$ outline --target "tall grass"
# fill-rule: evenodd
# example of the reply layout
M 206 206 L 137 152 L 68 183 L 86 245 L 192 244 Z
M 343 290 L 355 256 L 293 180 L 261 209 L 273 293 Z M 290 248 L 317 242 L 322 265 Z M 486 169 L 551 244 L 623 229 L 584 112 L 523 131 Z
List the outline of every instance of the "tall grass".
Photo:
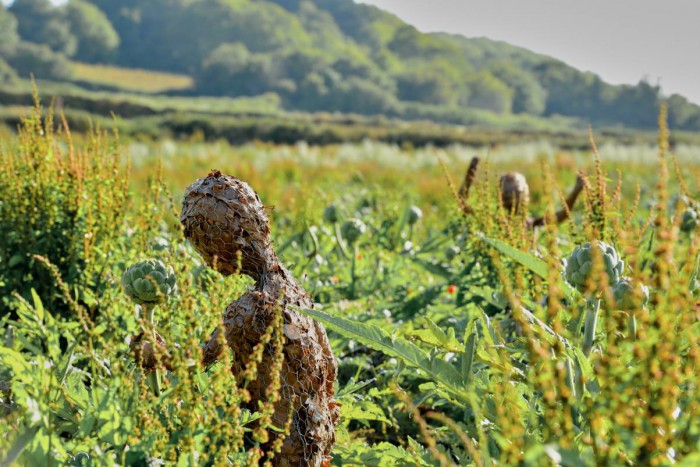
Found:
M 106 133 L 96 129 L 86 136 L 84 148 L 76 149 L 65 121 L 56 124 L 50 111 L 44 117 L 36 93 L 35 108 L 22 121 L 16 141 L 10 146 L 0 150 L 0 198 L 0 234 L 3 239 L 0 251 L 2 294 L 5 307 L 13 293 L 18 293 L 27 298 L 30 287 L 35 289 L 45 304 L 62 312 L 66 311 L 66 303 L 52 278 L 52 274 L 36 256 L 42 256 L 55 265 L 60 279 L 77 287 L 81 294 L 71 298 L 88 303 L 94 302 L 94 294 L 104 287 L 104 271 L 110 246 L 118 237 L 122 228 L 129 200 L 127 171 L 115 139 L 110 139 Z
M 681 214 L 697 195 L 697 166 L 670 153 L 663 117 L 654 171 L 648 161 L 615 163 L 602 147 L 590 153 L 550 152 L 545 145 L 531 148 L 532 158 L 521 160 L 507 147 L 489 154 L 467 200 L 471 213 L 465 217 L 444 181 L 439 155 L 452 178 L 460 179 L 473 152 L 462 148 L 411 150 L 372 144 L 327 147 L 255 145 L 235 147 L 225 143 L 121 142 L 95 130 L 90 138 L 75 137 L 38 109 L 23 120 L 21 135 L 2 134 L 0 242 L 3 266 L 19 255 L 3 273 L 0 349 L 0 462 L 27 464 L 107 464 L 258 465 L 267 430 L 284 429 L 267 423 L 274 398 L 255 410 L 244 410 L 245 375 L 231 375 L 229 356 L 210 368 L 201 368 L 198 348 L 218 326 L 227 304 L 245 290 L 250 281 L 241 277 L 224 278 L 207 269 L 181 235 L 178 197 L 186 185 L 215 167 L 249 181 L 270 209 L 272 236 L 281 259 L 321 306 L 304 312 L 326 325 L 339 366 L 337 397 L 342 406 L 333 463 L 337 465 L 657 465 L 697 463 L 700 450 L 698 367 L 700 335 L 697 280 L 700 239 L 697 231 L 681 232 Z M 157 310 L 155 327 L 168 345 L 160 350 L 163 392 L 156 398 L 128 348 L 132 337 L 153 329 L 118 287 L 121 274 L 133 261 L 157 256 L 175 268 L 180 292 Z M 522 170 L 528 178 L 532 195 L 531 214 L 553 213 L 578 169 L 587 172 L 586 194 L 567 222 L 533 231 L 526 226 L 525 214 L 511 218 L 499 203 L 497 175 L 506 170 Z M 591 281 L 579 292 L 564 280 L 562 263 L 577 245 L 601 240 L 613 245 L 626 264 L 624 272 L 633 285 L 644 284 L 652 290 L 648 304 L 636 287 L 629 302 L 616 303 L 600 257 L 593 256 Z M 368 225 L 351 250 L 337 225 L 353 217 Z M 406 210 L 415 203 L 427 214 L 417 225 L 407 226 Z M 323 221 L 323 209 L 331 202 L 338 208 L 338 222 Z M 280 334 L 272 327 L 266 337 L 276 343 Z

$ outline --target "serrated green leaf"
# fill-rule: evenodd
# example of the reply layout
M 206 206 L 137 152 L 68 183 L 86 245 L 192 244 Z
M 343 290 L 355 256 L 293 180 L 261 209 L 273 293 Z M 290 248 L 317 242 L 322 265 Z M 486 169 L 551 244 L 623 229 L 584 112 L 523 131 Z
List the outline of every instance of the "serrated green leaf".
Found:
M 45 311 L 41 300 L 39 296 L 34 288 L 32 288 L 31 293 L 33 301 L 35 316 L 39 323 L 43 323 L 44 319 Z
M 432 359 L 421 349 L 414 344 L 400 337 L 390 335 L 384 330 L 374 325 L 350 320 L 325 313 L 321 311 L 297 307 L 292 308 L 320 322 L 329 328 L 346 337 L 352 338 L 373 349 L 402 360 L 408 365 L 422 370 L 426 376 L 443 385 L 455 396 L 467 403 L 467 398 L 461 387 L 461 376 L 455 367 L 445 361 L 437 359 Z
M 481 240 L 493 247 L 501 253 L 517 263 L 523 266 L 544 280 L 549 280 L 549 268 L 546 262 L 530 254 L 514 248 L 500 240 L 482 237 Z M 568 299 L 573 300 L 574 296 L 574 290 L 570 285 L 563 281 L 561 281 L 560 285 Z
M 471 379 L 473 361 L 475 352 L 476 342 L 476 333 L 472 332 L 466 340 L 465 344 L 464 353 L 462 357 L 462 373 L 463 383 L 465 387 L 469 386 Z
M 0 463 L 0 465 L 5 466 L 13 465 L 17 460 L 17 459 L 27 447 L 34 439 L 40 428 L 39 425 L 28 429 L 17 436 L 13 442 L 5 458 Z
M 423 324 L 427 327 L 424 329 L 415 329 L 405 334 L 406 335 L 425 343 L 450 352 L 462 352 L 463 350 L 462 344 L 455 337 L 453 328 L 450 328 L 451 332 L 450 334 L 447 333 L 431 319 L 425 317 L 418 321 L 418 325 Z
M 440 264 L 434 263 L 420 258 L 414 257 L 409 258 L 415 263 L 419 265 L 424 269 L 429 272 L 446 280 L 450 279 L 455 275 L 451 269 Z
M 548 270 L 547 263 L 532 255 L 516 249 L 499 240 L 482 237 L 481 240 L 490 245 L 506 256 L 530 270 L 532 272 L 544 279 L 548 279 Z
M 0 361 L 2 362 L 2 366 L 8 367 L 17 375 L 31 371 L 31 369 L 28 363 L 20 352 L 4 347 L 0 347 Z

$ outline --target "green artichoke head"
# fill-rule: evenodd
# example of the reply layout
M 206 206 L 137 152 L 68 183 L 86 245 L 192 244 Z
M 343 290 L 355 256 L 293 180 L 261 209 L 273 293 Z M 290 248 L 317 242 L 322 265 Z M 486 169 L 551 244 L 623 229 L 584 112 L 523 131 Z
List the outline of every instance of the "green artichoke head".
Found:
M 593 265 L 593 261 L 594 249 L 597 249 L 602 256 L 604 270 L 608 277 L 608 283 L 612 286 L 616 285 L 619 281 L 624 269 L 624 263 L 619 256 L 615 249 L 611 246 L 603 242 L 596 242 L 592 243 L 586 243 L 582 246 L 575 248 L 567 260 L 564 276 L 569 283 L 580 291 L 585 290 L 586 284 L 590 276 Z
M 695 231 L 700 221 L 697 211 L 691 208 L 689 208 L 684 211 L 682 215 L 680 227 L 681 231 L 689 233 Z
M 448 261 L 452 261 L 460 252 L 460 248 L 457 246 L 449 246 L 447 247 L 446 247 L 444 252 L 445 256 Z
M 422 218 L 423 214 L 422 210 L 418 207 L 416 206 L 412 206 L 408 208 L 407 213 L 407 221 L 409 225 L 414 225 Z
M 689 288 L 690 292 L 693 296 L 696 296 L 700 290 L 700 279 L 697 278 L 699 277 L 693 277 L 690 284 Z
M 335 204 L 329 204 L 324 210 L 323 216 L 325 221 L 329 223 L 333 224 L 339 221 L 339 210 Z
M 343 223 L 341 229 L 341 233 L 344 239 L 351 244 L 354 244 L 359 238 L 362 235 L 366 232 L 366 225 L 361 220 L 354 218 L 348 220 Z
M 640 294 L 643 298 L 641 305 L 645 306 L 649 299 L 649 288 L 642 283 L 635 284 L 628 278 L 621 278 L 617 284 L 612 288 L 613 296 L 618 308 L 622 310 L 628 310 L 633 309 L 639 305 L 634 299 L 635 293 L 635 287 L 639 290 Z
M 150 243 L 151 249 L 155 252 L 164 252 L 170 250 L 170 243 L 167 238 L 162 236 L 158 236 L 153 239 Z
M 121 280 L 122 285 L 126 294 L 137 304 L 142 305 L 146 304 L 153 305 L 158 304 L 163 302 L 177 290 L 176 277 L 172 266 L 166 266 L 161 260 L 155 259 L 150 259 L 136 263 L 129 267 L 124 273 Z

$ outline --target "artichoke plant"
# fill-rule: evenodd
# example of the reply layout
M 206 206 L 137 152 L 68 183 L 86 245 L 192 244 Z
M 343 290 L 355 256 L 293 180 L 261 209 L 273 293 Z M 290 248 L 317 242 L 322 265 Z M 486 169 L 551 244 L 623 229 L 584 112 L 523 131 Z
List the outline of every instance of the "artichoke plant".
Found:
M 619 281 L 624 269 L 624 263 L 619 256 L 615 249 L 611 246 L 603 242 L 595 242 L 593 243 L 586 243 L 582 246 L 575 248 L 567 260 L 564 276 L 569 283 L 580 291 L 585 290 L 586 284 L 590 276 L 593 265 L 593 261 L 594 249 L 598 249 L 599 253 L 602 257 L 605 272 L 608 277 L 608 283 L 612 286 L 616 285 Z
M 446 248 L 444 252 L 445 256 L 448 261 L 452 261 L 460 252 L 460 248 L 457 246 L 450 246 Z
M 634 301 L 634 294 L 635 286 L 629 278 L 621 278 L 619 282 L 612 288 L 613 296 L 619 309 L 626 310 L 634 309 L 639 304 Z M 641 305 L 645 306 L 649 298 L 649 291 L 648 287 L 641 283 L 636 286 L 640 291 L 644 299 Z
M 129 267 L 122 276 L 121 283 L 126 294 L 137 304 L 141 306 L 151 325 L 155 324 L 155 306 L 162 303 L 177 290 L 176 277 L 172 266 L 167 266 L 159 259 L 149 259 L 137 263 Z M 152 331 L 152 342 L 144 338 L 144 333 L 140 334 L 133 339 L 130 345 L 134 351 L 138 362 L 147 372 L 147 382 L 156 396 L 160 396 L 160 376 L 156 367 L 157 363 L 153 345 L 163 344 L 161 339 L 154 327 Z
M 697 211 L 691 208 L 689 208 L 684 211 L 682 215 L 680 227 L 681 231 L 688 233 L 695 231 L 700 221 Z
M 335 204 L 329 204 L 324 210 L 323 216 L 325 221 L 329 223 L 334 224 L 339 221 L 339 210 Z
M 142 305 L 155 305 L 163 302 L 177 290 L 176 277 L 172 266 L 166 266 L 161 260 L 155 259 L 149 259 L 137 263 L 128 268 L 124 273 L 121 280 L 121 284 L 124 288 L 125 293 L 137 304 Z
M 353 244 L 366 232 L 366 225 L 359 219 L 354 218 L 350 219 L 343 223 L 341 230 L 342 236 L 348 243 Z
M 419 207 L 415 206 L 411 206 L 407 211 L 407 220 L 408 224 L 412 226 L 414 225 L 422 218 L 423 214 L 422 210 Z

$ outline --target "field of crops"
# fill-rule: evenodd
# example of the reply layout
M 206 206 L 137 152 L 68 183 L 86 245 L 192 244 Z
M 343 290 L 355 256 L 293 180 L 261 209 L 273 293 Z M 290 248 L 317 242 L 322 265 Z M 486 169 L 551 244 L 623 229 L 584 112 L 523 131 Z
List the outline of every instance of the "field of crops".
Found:
M 175 74 L 134 69 L 127 69 L 111 66 L 74 62 L 71 67 L 73 71 L 72 80 L 93 85 L 110 87 L 126 91 L 134 91 L 146 93 L 156 93 L 190 89 L 194 84 L 192 78 L 188 76 Z
M 74 136 L 38 111 L 24 119 L 20 134 L 0 134 L 0 465 L 302 465 L 294 445 L 312 465 L 376 465 L 698 465 L 700 461 L 700 391 L 698 377 L 700 326 L 699 147 L 678 145 L 670 151 L 662 114 L 658 147 L 607 144 L 591 151 L 563 151 L 545 142 L 487 148 L 405 149 L 371 142 L 323 147 L 166 140 L 147 142 L 120 140 L 110 133 Z M 212 169 L 238 177 L 257 191 L 265 209 L 259 210 L 254 196 L 226 198 L 227 205 L 190 202 L 193 213 L 180 222 L 183 195 L 195 200 L 205 185 L 188 186 L 198 178 L 234 184 Z M 207 258 L 216 241 L 207 236 L 222 218 L 236 218 L 237 263 L 222 250 Z M 255 263 L 257 243 L 263 218 L 269 217 L 275 258 Z M 516 171 L 526 175 L 530 193 L 499 190 L 499 174 Z M 314 373 L 318 365 L 337 369 L 332 400 Z M 555 216 L 581 173 L 582 191 L 572 209 Z M 327 343 L 310 319 L 324 325 L 334 358 L 313 363 Z M 269 293 L 285 267 L 311 297 L 308 301 L 286 276 L 274 295 Z M 474 155 L 481 159 L 467 190 L 463 182 Z M 268 296 L 267 308 L 241 300 L 226 308 L 236 298 Z M 233 316 L 251 317 L 233 337 Z M 245 271 L 223 276 L 213 269 Z

